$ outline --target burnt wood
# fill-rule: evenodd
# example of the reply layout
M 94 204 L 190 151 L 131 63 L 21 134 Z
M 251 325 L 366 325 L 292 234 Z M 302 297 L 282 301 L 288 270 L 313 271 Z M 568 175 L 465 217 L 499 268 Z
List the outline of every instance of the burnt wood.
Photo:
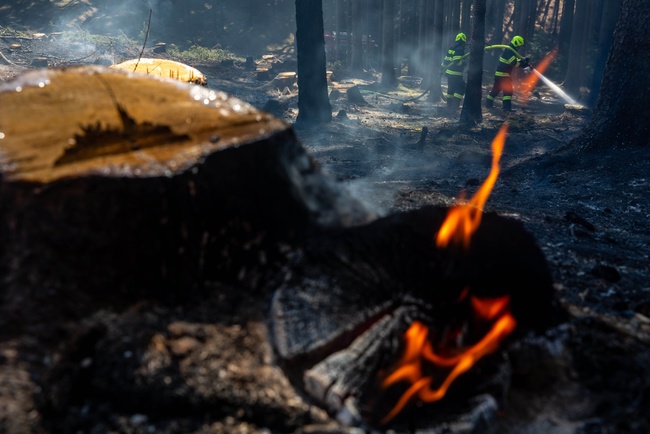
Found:
M 467 313 L 458 302 L 461 292 L 467 287 L 471 295 L 486 298 L 509 295 L 513 314 L 519 323 L 515 333 L 522 335 L 532 330 L 542 330 L 559 320 L 553 297 L 552 278 L 544 255 L 520 222 L 491 213 L 485 214 L 468 250 L 461 247 L 437 248 L 434 238 L 448 212 L 447 208 L 430 206 L 410 212 L 389 216 L 360 227 L 330 230 L 311 238 L 297 256 L 272 302 L 271 325 L 276 350 L 293 380 L 311 396 L 334 414 L 347 413 L 377 413 L 372 407 L 382 393 L 377 384 L 380 372 L 385 372 L 398 360 L 405 330 L 415 319 L 424 322 L 435 335 Z M 360 400 L 358 409 L 350 411 L 347 399 Z M 471 396 L 472 386 L 464 396 Z

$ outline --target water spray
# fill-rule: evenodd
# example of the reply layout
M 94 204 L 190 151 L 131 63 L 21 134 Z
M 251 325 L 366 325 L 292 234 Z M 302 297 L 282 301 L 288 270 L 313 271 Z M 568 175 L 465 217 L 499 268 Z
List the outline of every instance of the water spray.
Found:
M 561 98 L 567 103 L 573 105 L 579 105 L 576 101 L 567 94 L 556 84 L 546 77 L 536 69 L 533 67 L 531 67 L 532 71 L 550 88 L 553 92 Z

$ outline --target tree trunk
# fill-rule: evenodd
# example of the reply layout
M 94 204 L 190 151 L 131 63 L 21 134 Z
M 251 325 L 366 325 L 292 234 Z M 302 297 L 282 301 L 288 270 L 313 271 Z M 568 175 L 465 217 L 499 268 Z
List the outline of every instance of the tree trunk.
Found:
M 535 27 L 537 19 L 538 0 L 530 0 L 530 4 L 531 3 L 529 12 L 527 25 L 526 30 L 526 41 L 533 41 L 535 34 Z
M 3 162 L 0 183 L 0 263 L 4 279 L 2 297 L 27 286 L 37 297 L 50 290 L 77 310 L 116 300 L 132 302 L 142 297 L 170 300 L 185 299 L 200 290 L 205 281 L 234 282 L 252 277 L 261 262 L 270 266 L 280 258 L 279 243 L 288 243 L 322 219 L 326 224 L 334 203 L 327 203 L 342 193 L 329 188 L 287 124 L 221 92 L 107 68 L 84 67 L 31 72 L 20 78 L 21 92 L 14 91 L 18 83 L 0 90 L 0 129 L 7 140 L 0 140 Z M 34 120 L 38 121 L 38 134 L 34 134 Z
M 362 39 L 363 35 L 362 24 L 362 6 L 361 1 L 351 1 L 352 13 L 351 20 L 352 24 L 351 29 L 352 35 L 352 45 L 351 70 L 355 72 L 359 72 L 363 70 L 363 46 Z
M 296 36 L 297 53 L 298 85 L 299 89 L 297 122 L 315 123 L 330 122 L 332 118 L 331 107 L 328 96 L 326 70 L 326 60 L 324 46 L 324 35 L 322 5 L 322 0 L 296 0 L 296 23 L 297 27 Z
M 434 62 L 439 62 L 438 59 L 433 60 L 434 48 L 434 41 L 435 37 L 434 30 L 434 20 L 436 4 L 435 5 L 435 0 L 424 1 L 426 7 L 423 10 L 424 15 L 423 17 L 426 30 L 425 44 L 424 47 L 423 66 L 424 70 L 423 75 L 422 87 L 427 88 L 431 91 L 431 88 L 436 74 L 438 73 L 439 69 L 431 67 Z M 431 92 L 429 95 L 429 101 L 434 100 Z
M 496 1 L 493 8 L 494 20 L 494 28 L 492 36 L 489 40 L 489 45 L 499 44 L 503 44 L 504 31 L 503 30 L 505 18 L 505 1 L 497 0 Z M 499 50 L 493 49 L 495 50 L 488 50 L 485 54 L 485 66 L 486 70 L 493 71 L 496 69 L 500 54 Z
M 583 51 L 585 32 L 585 27 L 587 23 L 587 18 L 588 0 L 576 0 L 576 7 L 571 34 L 571 44 L 569 49 L 569 53 L 567 67 L 566 76 L 564 80 L 564 89 L 570 95 L 577 96 L 580 92 L 580 86 L 584 76 L 584 72 L 582 68 L 584 64 L 583 58 L 586 54 Z
M 342 61 L 344 57 L 343 52 L 344 48 L 342 40 L 343 40 L 341 33 L 343 28 L 343 0 L 335 0 L 334 15 L 335 13 L 335 34 L 336 34 L 334 46 L 335 50 L 334 49 L 335 54 L 334 59 L 335 62 Z
M 593 116 L 583 134 L 577 139 L 578 143 L 585 144 L 586 149 L 613 149 L 634 146 L 648 146 L 650 110 L 648 99 L 647 85 L 650 74 L 650 9 L 646 0 L 622 0 L 620 16 L 617 23 L 602 82 L 601 90 L 594 111 Z M 630 47 L 634 47 L 634 55 L 630 56 Z
M 564 77 L 566 73 L 568 62 L 571 43 L 572 33 L 574 14 L 575 0 L 564 0 L 560 22 L 559 43 L 559 49 L 558 53 L 559 61 L 559 73 L 560 77 Z
M 439 65 L 444 56 L 443 55 L 443 45 L 444 11 L 444 0 L 430 0 L 435 4 L 432 39 L 433 41 L 433 58 L 434 64 L 432 68 L 433 73 L 434 73 L 430 88 L 429 101 L 436 102 L 440 101 L 442 97 L 441 81 L 442 77 L 439 72 Z
M 554 5 L 553 11 L 552 28 L 552 35 L 557 36 L 558 34 L 559 21 L 560 7 L 560 0 L 555 0 Z
M 449 37 L 452 38 L 460 31 L 461 7 L 460 1 L 456 0 L 452 0 L 451 5 L 451 12 L 449 16 L 450 22 L 450 28 Z M 451 45 L 450 43 L 446 45 Z
M 471 30 L 471 21 L 470 17 L 471 9 L 471 0 L 463 0 L 462 2 L 461 17 L 461 21 L 460 28 L 462 32 L 469 33 Z
M 418 62 L 418 39 L 419 35 L 418 20 L 418 0 L 411 0 L 409 5 L 408 34 L 408 76 L 415 76 L 419 74 L 417 62 Z
M 395 57 L 394 34 L 394 0 L 383 0 L 383 18 L 382 41 L 382 70 L 381 85 L 385 88 L 391 88 L 395 86 L 397 82 L 395 71 Z
M 496 25 L 496 14 L 495 16 L 496 8 L 496 0 L 488 0 L 486 3 L 486 36 L 489 41 L 489 35 L 492 35 L 494 33 Z
M 514 23 L 514 35 L 521 35 L 527 41 L 528 39 L 526 34 L 528 19 L 530 8 L 530 0 L 515 0 Z
M 620 0 L 605 0 L 598 42 L 598 56 L 594 64 L 593 80 L 591 85 L 588 103 L 590 107 L 594 106 L 600 93 L 600 89 L 604 71 L 614 34 L 614 30 L 617 19 L 620 13 Z
M 484 52 L 486 0 L 474 0 L 473 24 L 470 51 L 470 55 L 468 79 L 463 107 L 461 111 L 460 120 L 461 124 L 468 126 L 474 125 L 482 121 L 482 111 L 481 107 L 482 93 L 483 57 Z
M 419 73 L 423 78 L 420 85 L 421 89 L 427 89 L 430 83 L 427 79 L 428 77 L 427 72 L 428 74 L 426 59 L 426 48 L 431 35 L 432 29 L 427 29 L 426 18 L 427 14 L 426 13 L 428 1 L 424 0 L 419 0 L 418 9 L 418 21 L 419 25 L 418 34 L 418 67 Z

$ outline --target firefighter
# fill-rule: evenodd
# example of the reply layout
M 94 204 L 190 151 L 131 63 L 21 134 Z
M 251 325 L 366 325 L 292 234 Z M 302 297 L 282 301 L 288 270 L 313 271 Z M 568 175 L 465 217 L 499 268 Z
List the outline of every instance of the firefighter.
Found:
M 464 58 L 466 41 L 467 37 L 464 33 L 458 33 L 455 38 L 455 43 L 447 52 L 442 64 L 448 82 L 447 95 L 447 106 L 450 110 L 459 108 L 462 99 L 464 95 L 466 84 L 463 78 L 463 70 L 465 65 Z
M 525 68 L 529 66 L 529 59 L 520 55 L 516 49 L 524 45 L 524 39 L 520 36 L 514 36 L 510 44 L 503 52 L 499 59 L 499 63 L 496 70 L 495 75 L 493 88 L 487 96 L 486 107 L 490 108 L 494 106 L 494 99 L 503 91 L 503 110 L 508 111 L 512 111 L 512 106 L 513 84 L 511 74 L 514 67 Z

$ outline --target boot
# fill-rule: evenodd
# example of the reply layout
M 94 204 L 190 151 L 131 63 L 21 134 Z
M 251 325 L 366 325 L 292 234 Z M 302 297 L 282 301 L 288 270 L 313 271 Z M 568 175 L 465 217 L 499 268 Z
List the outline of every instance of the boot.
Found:
M 453 96 L 448 95 L 446 103 L 447 103 L 447 107 L 450 111 L 452 108 L 453 100 L 454 100 Z
M 490 108 L 494 107 L 494 99 L 488 98 L 487 98 L 485 104 L 485 106 L 486 108 Z
M 512 101 L 510 100 L 504 100 L 503 103 L 503 110 L 506 111 L 511 112 L 512 110 Z
M 458 98 L 452 97 L 451 100 L 451 110 L 457 110 L 459 107 L 460 101 Z

